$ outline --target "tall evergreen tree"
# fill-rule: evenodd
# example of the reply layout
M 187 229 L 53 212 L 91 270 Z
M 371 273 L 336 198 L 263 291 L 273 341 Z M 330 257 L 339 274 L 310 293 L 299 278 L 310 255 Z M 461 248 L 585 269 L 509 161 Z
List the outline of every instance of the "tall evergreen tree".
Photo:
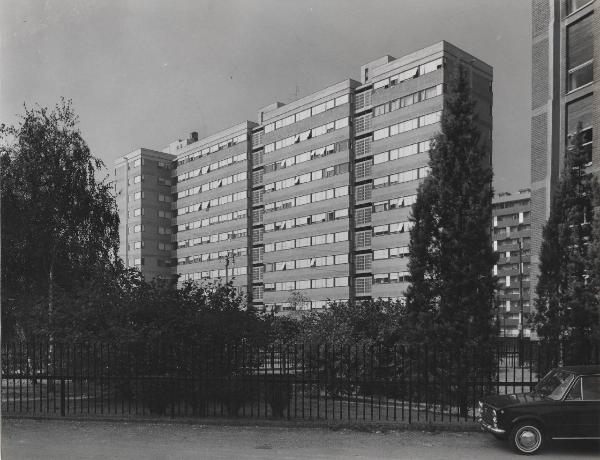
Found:
M 468 75 L 465 69 L 459 68 L 455 85 L 444 108 L 441 124 L 441 133 L 436 137 L 430 152 L 430 173 L 419 188 L 416 202 L 412 210 L 413 227 L 411 231 L 409 269 L 413 280 L 407 292 L 407 335 L 410 343 L 417 345 L 432 345 L 440 349 L 450 347 L 464 352 L 487 345 L 494 335 L 494 325 L 492 319 L 493 297 L 496 281 L 492 271 L 496 258 L 491 241 L 492 171 L 486 148 L 480 141 L 480 133 L 476 125 L 475 104 L 472 100 Z
M 581 127 L 580 125 L 570 147 L 566 150 L 563 170 L 553 200 L 549 219 L 544 228 L 540 259 L 540 274 L 537 288 L 536 311 L 534 320 L 538 333 L 543 341 L 556 348 L 561 340 L 567 344 L 565 360 L 576 357 L 580 359 L 585 357 L 599 336 L 598 263 L 600 227 L 599 216 L 594 214 L 594 205 L 598 205 L 598 187 L 593 176 L 584 168 L 589 159 L 584 149 Z

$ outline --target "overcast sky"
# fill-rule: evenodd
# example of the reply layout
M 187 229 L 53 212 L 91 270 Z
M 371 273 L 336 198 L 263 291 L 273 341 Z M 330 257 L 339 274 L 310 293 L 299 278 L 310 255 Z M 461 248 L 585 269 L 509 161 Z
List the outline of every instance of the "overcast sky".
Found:
M 179 0 L 160 1 L 150 0 L 0 0 L 0 122 L 14 124 L 24 105 L 53 106 L 61 96 L 72 99 L 81 122 L 80 127 L 94 155 L 102 158 L 110 169 L 116 158 L 139 147 L 159 149 L 195 130 L 203 137 L 248 119 L 256 121 L 257 110 L 277 100 L 287 102 L 348 78 L 359 79 L 360 65 L 386 54 L 398 57 L 445 39 L 494 67 L 494 163 L 496 192 L 509 191 L 528 186 L 530 170 L 530 106 L 531 44 L 529 0 Z

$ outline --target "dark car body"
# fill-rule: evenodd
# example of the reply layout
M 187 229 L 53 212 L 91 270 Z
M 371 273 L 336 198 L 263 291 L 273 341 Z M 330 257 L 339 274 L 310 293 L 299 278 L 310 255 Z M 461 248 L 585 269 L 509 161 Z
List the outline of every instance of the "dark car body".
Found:
M 520 453 L 535 453 L 546 439 L 600 439 L 600 364 L 591 366 L 580 366 L 560 367 L 552 370 L 540 382 L 533 391 L 528 393 L 490 396 L 480 399 L 478 420 L 483 429 L 492 433 L 500 438 L 508 437 L 511 442 Z M 519 439 L 515 436 L 522 436 L 521 440 L 528 441 L 524 436 L 540 437 L 538 444 L 525 449 L 519 447 Z M 515 431 L 524 426 L 532 427 L 520 432 Z

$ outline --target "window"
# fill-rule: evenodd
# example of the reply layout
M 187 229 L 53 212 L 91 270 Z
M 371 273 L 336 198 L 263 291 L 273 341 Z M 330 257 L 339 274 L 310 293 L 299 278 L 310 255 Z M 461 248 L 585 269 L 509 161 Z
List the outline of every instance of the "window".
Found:
M 373 181 L 373 188 L 375 189 L 383 187 L 389 185 L 389 177 L 387 176 L 383 176 L 385 177 L 375 178 Z
M 339 232 L 335 233 L 335 242 L 340 242 L 347 241 L 348 239 L 348 233 L 346 232 Z
M 388 249 L 382 249 L 378 250 L 375 250 L 373 253 L 373 259 L 376 260 L 387 259 L 388 257 Z
M 371 189 L 372 185 L 370 183 L 357 186 L 356 187 L 355 191 L 356 195 L 356 200 L 358 201 L 362 201 L 371 199 Z
M 254 301 L 255 300 L 262 300 L 263 298 L 263 293 L 265 289 L 266 291 L 266 285 L 265 285 L 264 289 L 262 285 L 257 285 L 259 286 L 253 286 L 252 292 Z
M 376 106 L 373 111 L 373 116 L 379 116 L 384 114 L 387 113 L 388 109 L 388 104 L 384 104 L 382 105 Z
M 383 225 L 375 226 L 373 229 L 373 234 L 376 236 L 388 234 L 390 232 L 390 228 L 389 225 L 385 224 L 387 225 Z
M 296 247 L 306 247 L 311 245 L 311 238 L 309 237 L 303 237 L 305 238 L 300 238 L 296 240 Z M 320 244 L 322 243 L 317 243 Z
M 252 174 L 253 184 L 254 186 L 259 185 L 263 182 L 263 171 L 261 168 L 260 170 L 254 171 Z
M 260 247 L 258 248 L 253 248 L 252 251 L 253 262 L 255 263 L 259 263 L 262 262 L 263 258 L 264 248 Z
M 425 126 L 437 123 L 441 120 L 441 111 L 440 111 L 438 112 L 437 112 L 426 115 L 419 117 L 419 126 Z
M 371 222 L 371 218 L 372 208 L 370 207 L 365 207 L 367 208 L 362 208 L 356 209 L 356 225 L 363 225 L 367 224 Z
M 346 254 L 342 254 L 334 256 L 334 263 L 337 264 L 347 264 L 348 262 L 348 255 Z
M 371 141 L 370 136 L 366 138 L 360 139 L 355 141 L 355 155 L 358 157 L 370 154 L 371 152 Z
M 366 91 L 361 93 L 356 94 L 355 99 L 355 109 L 358 110 L 371 105 L 371 98 L 372 94 L 371 91 Z M 365 81 L 369 80 L 368 79 L 368 69 L 365 69 Z
M 346 218 L 348 217 L 348 209 L 342 209 L 340 210 L 336 210 L 334 213 L 334 217 L 337 221 L 337 219 Z
M 325 244 L 326 242 L 325 235 L 320 235 L 312 237 L 312 245 L 316 245 Z
M 264 229 L 262 228 L 256 228 L 252 230 L 252 242 L 256 244 L 257 243 L 259 243 L 263 241 L 263 237 Z
M 371 167 L 371 162 L 372 161 L 368 160 L 367 161 L 363 161 L 359 162 L 356 163 L 355 168 L 356 179 L 359 180 L 366 177 L 371 175 L 372 165 Z
M 300 280 L 296 282 L 296 289 L 300 290 L 301 289 L 310 289 L 311 281 L 309 280 Z
M 379 89 L 386 88 L 390 86 L 390 80 L 391 79 L 387 78 L 386 79 L 378 81 L 374 83 L 373 88 L 374 91 Z
M 382 129 L 376 130 L 373 134 L 373 140 L 376 141 L 385 138 L 389 137 L 389 127 L 387 127 Z
M 581 385 L 582 399 L 588 401 L 600 401 L 600 376 L 596 375 L 590 376 L 584 376 L 580 379 L 582 380 Z
M 334 283 L 336 287 L 344 287 L 348 286 L 348 277 L 337 277 L 335 278 L 334 279 Z
M 415 118 L 416 119 L 412 119 L 404 121 L 397 125 L 397 133 L 401 133 L 416 129 L 420 126 L 419 125 L 418 123 L 419 119 Z
M 376 164 L 378 164 L 389 161 L 389 152 L 385 152 L 378 154 L 374 155 L 373 159 L 373 163 Z
M 589 83 L 593 81 L 593 61 L 594 45 L 593 40 L 589 38 L 593 36 L 593 27 L 594 15 L 591 14 L 570 25 L 567 29 L 567 57 L 568 79 L 568 90 L 571 91 Z
M 370 114 L 366 114 L 355 119 L 355 131 L 358 133 L 369 129 L 370 127 L 370 120 L 371 116 Z
M 356 270 L 370 270 L 371 268 L 371 264 L 372 258 L 371 254 L 358 254 L 355 256 L 355 260 Z
M 409 255 L 409 248 L 406 246 L 403 247 L 389 248 L 389 258 L 401 258 L 405 257 Z
M 355 279 L 356 289 L 356 293 L 358 294 L 367 293 L 371 293 L 372 279 L 371 277 L 358 277 Z
M 567 14 L 570 14 L 578 10 L 584 6 L 590 3 L 591 3 L 592 0 L 566 0 Z
M 263 203 L 263 200 L 264 190 L 260 189 L 258 190 L 254 190 L 253 193 L 253 203 L 254 205 Z
M 370 247 L 371 243 L 371 230 L 367 230 L 363 231 L 360 231 L 356 232 L 356 248 Z

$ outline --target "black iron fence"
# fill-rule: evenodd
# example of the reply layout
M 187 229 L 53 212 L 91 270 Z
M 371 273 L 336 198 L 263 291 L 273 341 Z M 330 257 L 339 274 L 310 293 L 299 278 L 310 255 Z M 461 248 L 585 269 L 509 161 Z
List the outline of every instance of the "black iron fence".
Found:
M 213 346 L 126 343 L 54 344 L 11 343 L 2 345 L 2 411 L 7 414 L 79 416 L 230 417 L 303 419 L 310 420 L 428 422 L 468 423 L 473 421 L 478 398 L 485 394 L 529 391 L 546 371 L 560 363 L 573 364 L 598 363 L 598 350 L 591 350 L 584 356 L 566 356 L 560 349 L 548 350 L 536 342 L 503 342 L 491 347 L 467 351 L 458 349 L 430 350 L 425 348 L 387 347 L 362 344 L 343 346 L 315 344 L 298 344 L 286 346 L 254 347 L 246 344 Z

